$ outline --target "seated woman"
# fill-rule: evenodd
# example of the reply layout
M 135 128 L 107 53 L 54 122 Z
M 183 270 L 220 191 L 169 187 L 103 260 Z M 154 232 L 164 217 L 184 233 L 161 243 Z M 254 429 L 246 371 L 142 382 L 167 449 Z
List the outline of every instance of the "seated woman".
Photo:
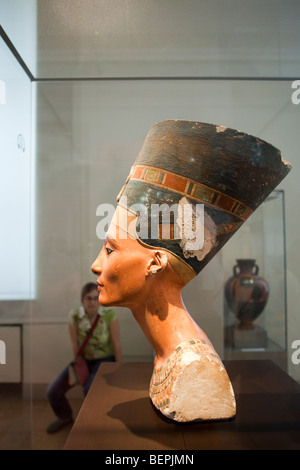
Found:
M 102 362 L 122 361 L 122 357 L 119 334 L 119 322 L 114 310 L 110 309 L 104 310 L 100 310 L 97 288 L 97 283 L 89 282 L 82 287 L 81 294 L 81 306 L 73 309 L 69 312 L 68 319 L 68 326 L 74 357 L 74 359 L 83 347 L 82 357 L 87 364 L 89 374 L 86 381 L 82 386 L 83 395 L 86 396 L 89 390 L 97 372 Z M 59 431 L 66 426 L 73 422 L 73 414 L 72 409 L 66 395 L 67 393 L 77 382 L 72 382 L 69 372 L 69 366 L 67 365 L 48 387 L 46 394 L 49 402 L 56 417 L 55 421 L 48 426 L 47 433 L 54 433 Z M 89 339 L 90 330 L 91 334 Z
M 279 151 L 263 141 L 223 127 L 187 121 L 164 121 L 153 126 L 118 198 L 118 206 L 108 231 L 104 246 L 91 269 L 96 274 L 100 301 L 103 306 L 122 306 L 130 309 L 156 353 L 153 373 L 150 384 L 150 397 L 155 407 L 169 418 L 178 421 L 211 420 L 232 418 L 236 412 L 235 396 L 227 373 L 219 356 L 205 334 L 190 316 L 182 301 L 182 290 L 185 284 L 201 271 L 208 262 L 287 173 L 290 168 L 281 160 Z M 159 203 L 161 209 L 169 207 L 168 219 L 156 208 Z

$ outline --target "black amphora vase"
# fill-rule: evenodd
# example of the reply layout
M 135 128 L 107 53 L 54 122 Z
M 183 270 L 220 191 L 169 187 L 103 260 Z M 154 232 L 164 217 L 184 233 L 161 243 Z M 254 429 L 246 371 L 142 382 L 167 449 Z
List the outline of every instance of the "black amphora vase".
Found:
M 229 307 L 239 321 L 238 328 L 243 329 L 254 329 L 253 321 L 263 312 L 267 302 L 269 294 L 269 287 L 267 282 L 263 278 L 259 276 L 259 268 L 256 264 L 256 260 L 252 259 L 236 259 L 237 264 L 233 267 L 233 276 L 228 279 L 225 285 L 225 297 Z

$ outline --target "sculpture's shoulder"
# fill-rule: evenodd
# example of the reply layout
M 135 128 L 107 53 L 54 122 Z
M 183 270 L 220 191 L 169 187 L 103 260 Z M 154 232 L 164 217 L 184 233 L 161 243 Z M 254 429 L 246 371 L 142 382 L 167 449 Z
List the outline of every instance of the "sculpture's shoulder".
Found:
M 228 419 L 233 417 L 236 411 L 235 398 L 231 383 L 221 360 L 209 341 L 195 339 L 180 344 L 165 363 L 161 367 L 154 369 L 150 385 L 150 397 L 155 407 L 169 418 L 178 421 Z

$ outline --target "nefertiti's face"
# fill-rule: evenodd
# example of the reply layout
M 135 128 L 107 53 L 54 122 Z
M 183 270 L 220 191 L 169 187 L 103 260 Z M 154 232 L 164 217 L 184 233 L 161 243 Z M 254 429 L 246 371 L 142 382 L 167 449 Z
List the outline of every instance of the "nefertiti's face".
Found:
M 142 295 L 146 294 L 147 272 L 147 267 L 151 258 L 151 254 L 152 250 L 143 246 L 136 240 L 132 238 L 121 229 L 114 231 L 113 236 L 108 232 L 103 248 L 92 266 L 92 271 L 98 276 L 97 280 L 99 295 L 99 302 L 104 306 L 123 306 L 129 308 L 136 304 L 140 301 Z

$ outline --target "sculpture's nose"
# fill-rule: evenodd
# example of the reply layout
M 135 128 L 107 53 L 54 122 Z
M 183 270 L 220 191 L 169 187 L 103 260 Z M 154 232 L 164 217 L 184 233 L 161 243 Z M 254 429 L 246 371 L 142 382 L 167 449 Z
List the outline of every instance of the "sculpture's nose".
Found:
M 103 249 L 102 249 L 95 261 L 93 263 L 91 267 L 91 269 L 94 274 L 99 276 L 100 275 L 102 271 L 101 264 L 101 259 L 103 251 Z

